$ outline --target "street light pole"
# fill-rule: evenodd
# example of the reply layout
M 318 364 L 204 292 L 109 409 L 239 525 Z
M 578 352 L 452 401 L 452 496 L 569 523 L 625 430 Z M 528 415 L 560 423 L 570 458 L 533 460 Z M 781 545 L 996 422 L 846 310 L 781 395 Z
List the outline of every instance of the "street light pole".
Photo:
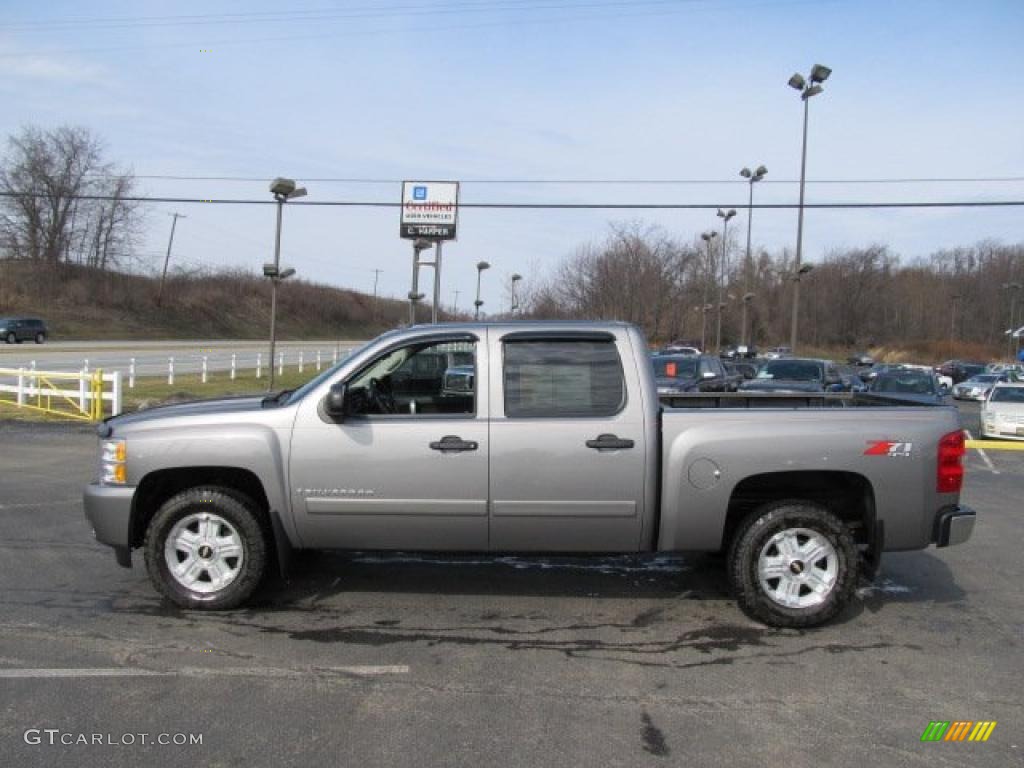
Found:
M 961 294 L 953 294 L 952 298 L 951 324 L 950 331 L 950 356 L 954 356 L 954 347 L 956 331 L 956 318 L 959 300 L 961 299 Z
M 717 232 L 713 231 L 701 233 L 701 237 L 705 242 L 707 246 L 707 251 L 705 267 L 702 312 L 701 350 L 702 354 L 706 352 L 706 336 L 707 314 L 710 283 L 713 271 L 712 240 L 717 236 Z
M 271 278 L 271 311 L 270 330 L 268 391 L 273 391 L 276 365 L 275 360 L 276 334 L 276 312 L 278 280 L 276 275 L 280 268 L 280 250 L 283 208 L 285 198 L 277 195 L 277 208 L 274 265 L 275 274 Z
M 750 282 L 752 267 L 752 234 L 753 194 L 754 184 L 762 180 L 767 172 L 766 166 L 760 165 L 753 171 L 746 167 L 740 171 L 740 175 L 748 180 L 749 191 L 748 212 L 748 221 L 744 270 L 744 294 L 742 312 L 741 335 L 741 345 L 747 346 L 748 304 L 754 295 L 750 291 Z
M 795 277 L 793 291 L 790 348 L 795 354 L 797 347 L 800 289 L 800 280 L 802 261 L 802 242 L 804 213 L 809 99 L 823 91 L 821 84 L 831 75 L 831 69 L 817 63 L 812 69 L 809 78 L 805 79 L 801 74 L 794 74 L 787 83 L 800 93 L 804 104 L 801 167 L 799 190 L 798 225 L 794 271 Z
M 727 255 L 727 225 L 729 220 L 737 214 L 734 208 L 724 212 L 720 207 L 717 212 L 717 216 L 723 219 L 723 229 L 718 284 L 717 299 L 718 303 L 716 321 L 716 352 L 721 353 L 721 335 L 723 303 L 723 295 Z
M 474 313 L 474 320 L 479 322 L 480 316 L 480 309 L 483 304 L 483 302 L 480 297 L 481 289 L 481 277 L 483 271 L 490 268 L 489 262 L 485 261 L 479 261 L 476 266 L 478 274 L 477 278 L 476 295 L 474 303 L 475 310 Z
M 287 269 L 282 273 L 280 266 L 280 253 L 283 207 L 286 201 L 307 195 L 306 188 L 297 187 L 295 180 L 278 177 L 270 184 L 270 191 L 274 197 L 277 204 L 274 262 L 270 270 L 266 264 L 263 273 L 271 279 L 271 315 L 270 330 L 268 390 L 272 390 L 274 385 L 275 369 L 276 327 L 276 308 L 278 283 L 295 272 Z
M 1011 282 L 1002 284 L 1002 288 L 1011 292 L 1009 327 L 1008 334 L 1008 357 L 1012 363 L 1014 358 L 1013 348 L 1014 336 L 1013 336 L 1015 321 L 1017 294 L 1022 287 L 1021 283 Z

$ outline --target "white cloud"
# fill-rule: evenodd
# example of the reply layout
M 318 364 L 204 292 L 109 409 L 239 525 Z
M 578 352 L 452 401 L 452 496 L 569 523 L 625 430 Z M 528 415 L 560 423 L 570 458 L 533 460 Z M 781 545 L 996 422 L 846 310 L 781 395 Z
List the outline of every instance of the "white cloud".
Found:
M 107 74 L 103 67 L 69 55 L 40 53 L 34 53 L 9 45 L 0 44 L 0 66 L 4 73 L 4 81 L 8 86 L 22 84 L 31 81 L 73 85 L 90 84 L 98 84 L 107 80 Z

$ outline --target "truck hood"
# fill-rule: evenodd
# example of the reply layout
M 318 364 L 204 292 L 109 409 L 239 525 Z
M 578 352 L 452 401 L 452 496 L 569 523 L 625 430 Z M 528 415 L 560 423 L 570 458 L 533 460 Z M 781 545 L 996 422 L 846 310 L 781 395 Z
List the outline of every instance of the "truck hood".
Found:
M 745 382 L 739 387 L 741 391 L 789 392 L 823 392 L 823 387 L 820 382 L 801 380 L 759 379 L 753 379 Z
M 157 420 L 193 416 L 203 416 L 252 411 L 259 411 L 263 409 L 264 395 L 246 396 L 194 401 L 164 405 L 124 414 L 107 420 L 105 424 L 115 428 L 152 422 Z

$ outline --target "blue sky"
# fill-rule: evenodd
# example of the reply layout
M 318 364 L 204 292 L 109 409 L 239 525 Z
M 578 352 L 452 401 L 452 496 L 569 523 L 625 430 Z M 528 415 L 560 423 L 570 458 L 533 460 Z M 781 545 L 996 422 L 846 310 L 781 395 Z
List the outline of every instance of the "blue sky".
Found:
M 27 125 L 84 124 L 106 140 L 111 158 L 141 174 L 316 178 L 449 178 L 463 181 L 463 202 L 615 202 L 744 203 L 743 184 L 673 186 L 473 184 L 472 179 L 735 179 L 742 165 L 767 164 L 769 181 L 756 189 L 759 202 L 795 202 L 799 171 L 801 104 L 785 80 L 819 61 L 834 69 L 825 92 L 811 101 L 809 179 L 1024 176 L 1024 2 L 1003 2 L 695 0 L 318 0 L 289 5 L 260 2 L 29 2 L 5 0 L 0 18 L 0 134 Z M 495 265 L 485 280 L 486 309 L 498 310 L 507 276 L 518 270 L 528 280 L 581 245 L 604 237 L 609 223 L 642 219 L 686 240 L 719 224 L 712 211 L 462 211 L 459 240 L 446 248 L 443 300 L 469 306 L 478 259 Z M 399 296 L 408 290 L 410 253 L 398 236 L 397 209 L 294 207 L 287 209 L 282 258 L 311 279 L 368 290 L 379 267 L 382 293 Z M 832 248 L 884 241 L 905 257 L 988 238 L 1021 241 L 1020 209 L 952 209 L 937 211 L 808 211 L 805 232 L 805 258 L 814 261 Z M 176 233 L 175 252 L 185 262 L 257 266 L 272 256 L 273 212 L 269 207 L 153 206 L 148 213 L 144 254 L 156 261 L 165 247 L 171 209 L 188 214 Z M 808 186 L 808 202 L 1024 199 L 1024 182 Z M 265 182 L 141 181 L 147 194 L 204 197 L 267 197 Z M 310 200 L 398 200 L 399 184 L 309 183 Z M 756 211 L 753 240 L 771 249 L 794 245 L 796 212 Z M 288 13 L 271 23 L 257 14 Z

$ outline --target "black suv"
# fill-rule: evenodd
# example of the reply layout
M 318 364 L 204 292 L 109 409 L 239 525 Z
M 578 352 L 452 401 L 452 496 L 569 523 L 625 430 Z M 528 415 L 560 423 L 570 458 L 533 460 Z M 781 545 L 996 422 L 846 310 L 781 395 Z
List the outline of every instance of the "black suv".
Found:
M 18 343 L 28 340 L 34 341 L 38 344 L 44 343 L 48 336 L 48 330 L 44 322 L 38 318 L 16 317 L 0 318 L 0 340 L 4 341 L 9 344 Z

